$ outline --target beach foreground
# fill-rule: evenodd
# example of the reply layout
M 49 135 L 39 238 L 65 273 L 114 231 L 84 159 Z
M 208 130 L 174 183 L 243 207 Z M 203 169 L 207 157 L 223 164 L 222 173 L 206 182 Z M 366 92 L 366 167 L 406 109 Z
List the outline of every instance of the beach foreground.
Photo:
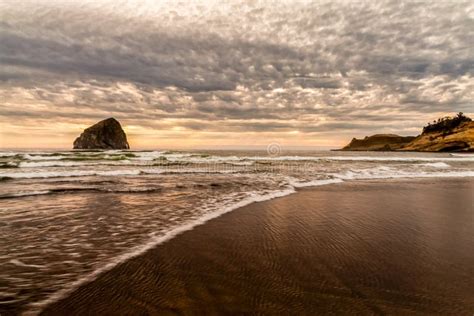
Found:
M 474 310 L 474 274 L 473 203 L 474 181 L 469 178 L 459 179 L 438 179 L 350 182 L 301 190 L 293 195 L 247 206 L 224 215 L 179 236 L 102 274 L 94 281 L 79 288 L 68 297 L 43 309 L 43 315 L 126 314 L 238 314 L 247 313 L 270 314 L 286 313 L 299 314 L 434 314 L 471 315 Z

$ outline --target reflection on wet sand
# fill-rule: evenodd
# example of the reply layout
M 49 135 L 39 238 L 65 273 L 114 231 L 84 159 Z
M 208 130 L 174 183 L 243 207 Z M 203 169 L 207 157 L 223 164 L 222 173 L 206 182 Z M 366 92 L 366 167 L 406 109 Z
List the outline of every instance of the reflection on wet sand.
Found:
M 353 183 L 345 183 L 305 190 L 283 198 L 250 205 L 209 222 L 118 266 L 100 277 L 95 281 L 80 288 L 68 298 L 50 306 L 43 313 L 47 315 L 141 313 L 156 314 L 178 313 L 193 314 L 291 313 L 296 314 L 373 314 L 470 315 L 474 309 L 472 290 L 474 286 L 474 250 L 472 211 L 474 182 L 470 180 L 451 179 Z

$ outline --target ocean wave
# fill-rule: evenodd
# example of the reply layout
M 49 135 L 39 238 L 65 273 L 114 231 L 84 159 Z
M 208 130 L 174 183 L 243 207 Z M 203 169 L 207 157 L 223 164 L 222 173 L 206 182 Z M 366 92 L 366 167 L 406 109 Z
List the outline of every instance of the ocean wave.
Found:
M 0 152 L 0 158 L 9 158 L 17 155 L 20 153 L 14 152 Z
M 470 162 L 474 161 L 474 156 L 464 157 L 402 157 L 384 157 L 362 156 L 281 156 L 277 157 L 263 156 L 244 156 L 240 157 L 236 156 L 217 156 L 195 157 L 191 155 L 175 155 L 171 156 L 163 155 L 162 157 L 169 161 L 178 162 L 177 161 L 195 163 L 237 163 L 246 162 L 271 161 L 279 162 L 286 161 L 308 162 L 315 161 L 354 161 L 377 162 L 444 162 L 466 162 L 466 161 Z
M 17 168 L 20 166 L 16 163 L 12 162 L 1 163 L 0 161 L 0 169 L 8 169 Z
M 28 264 L 27 264 L 17 259 L 13 259 L 8 262 L 10 263 L 20 267 L 35 268 L 40 269 L 46 267 L 42 265 Z
M 179 169 L 174 170 L 170 169 L 161 169 L 157 168 L 155 169 L 149 168 L 151 169 L 140 169 L 118 170 L 101 171 L 95 170 L 56 171 L 47 171 L 27 172 L 5 173 L 0 173 L 0 179 L 6 180 L 9 179 L 27 179 L 50 178 L 78 177 L 91 176 L 129 176 L 165 174 L 224 174 L 247 173 L 251 171 L 239 170 L 219 170 L 211 168 Z
M 7 173 L 0 173 L 0 178 L 17 179 L 24 179 L 47 178 L 73 177 L 92 176 L 128 176 L 139 175 L 141 172 L 141 170 L 115 170 L 105 171 L 83 170 L 78 170 L 74 171 L 47 171 L 29 172 Z
M 44 195 L 60 194 L 81 193 L 91 192 L 110 193 L 128 193 L 132 194 L 137 193 L 149 193 L 160 192 L 163 190 L 161 187 L 157 188 L 146 188 L 124 189 L 102 188 L 91 188 L 86 187 L 82 188 L 78 187 L 79 188 L 56 188 L 45 190 L 31 191 L 0 195 L 0 199 L 8 199 L 21 198 L 33 196 Z
M 71 161 L 104 160 L 123 160 L 135 158 L 140 157 L 134 153 L 126 152 L 112 152 L 108 151 L 94 152 L 84 152 L 66 152 L 44 153 L 18 153 L 14 155 L 9 155 L 4 158 L 12 158 L 29 161 L 53 161 L 62 160 Z
M 59 170 L 55 171 L 33 170 L 30 173 L 23 170 L 19 172 L 0 172 L 0 181 L 15 179 L 63 178 L 71 177 L 100 176 L 126 176 L 155 175 L 160 174 L 164 175 L 175 174 L 242 174 L 266 172 L 274 173 L 274 169 L 258 168 L 246 168 L 238 165 L 234 168 L 228 167 L 224 164 L 212 166 L 180 166 L 156 165 L 152 168 L 146 165 L 127 165 L 127 167 L 142 167 L 134 169 L 100 170 Z M 381 165 L 365 169 L 353 169 L 349 171 L 355 174 L 360 174 L 366 176 L 379 175 L 384 176 L 388 174 L 391 177 L 403 177 L 405 176 L 416 177 L 418 174 L 422 176 L 455 176 L 459 175 L 470 174 L 472 170 L 437 173 L 421 171 L 407 171 L 397 166 L 396 168 Z M 440 169 L 447 169 L 452 167 L 444 162 L 430 162 L 417 165 L 405 165 L 405 169 L 419 166 Z M 327 176 L 334 176 L 334 173 L 329 170 L 320 174 Z M 284 172 L 287 169 L 276 169 L 275 173 Z M 70 166 L 82 166 L 72 162 Z M 104 166 L 103 164 L 97 164 L 98 168 Z M 38 164 L 42 166 L 46 163 L 42 162 Z M 55 165 L 52 163 L 46 165 L 50 166 Z M 60 165 L 63 167 L 68 165 Z M 292 170 L 290 166 L 288 170 Z
M 210 164 L 210 161 L 205 162 L 177 160 L 175 161 L 162 161 L 158 162 L 154 161 L 122 160 L 106 160 L 82 161 L 64 161 L 60 160 L 50 161 L 24 161 L 19 163 L 18 165 L 10 163 L 6 164 L 0 164 L 0 168 L 35 168 L 62 167 L 73 167 L 96 166 L 115 166 L 142 167 L 151 166 L 164 167 L 183 166 L 195 164 L 197 165 L 202 164 Z M 250 166 L 254 164 L 254 162 L 246 161 L 238 161 L 234 162 L 221 162 L 219 163 L 215 162 L 216 165 L 223 164 L 227 164 L 237 166 Z
M 111 150 L 92 152 L 87 151 L 49 152 L 6 152 L 0 153 L 0 157 L 4 159 L 3 164 L 4 168 L 13 168 L 17 166 L 21 168 L 77 167 L 98 165 L 105 166 L 123 165 L 132 166 L 143 166 L 152 165 L 156 162 L 164 166 L 195 164 L 229 164 L 237 166 L 251 166 L 256 163 L 295 162 L 369 162 L 392 162 L 409 163 L 464 162 L 474 162 L 474 154 L 454 154 L 430 157 L 399 154 L 373 156 L 369 155 L 361 156 L 353 155 L 349 156 L 341 155 L 333 156 L 329 153 L 316 156 L 293 156 L 289 155 L 274 157 L 264 155 L 260 156 L 238 156 L 234 155 L 224 156 L 200 153 L 173 152 L 159 151 L 138 151 L 134 152 Z
M 410 172 L 398 170 L 394 170 L 392 171 L 388 170 L 382 171 L 376 168 L 375 169 L 355 170 L 350 170 L 343 173 L 337 173 L 332 175 L 335 177 L 344 180 L 353 180 L 376 179 L 384 179 L 407 178 L 436 178 L 459 177 L 474 177 L 474 171 L 463 171 L 441 172 Z
M 436 162 L 434 163 L 425 163 L 421 165 L 429 167 L 444 169 L 444 168 L 448 168 L 452 167 L 448 164 L 443 162 Z
M 42 190 L 38 191 L 20 192 L 16 193 L 0 195 L 0 199 L 6 199 L 23 197 L 40 195 L 49 194 L 50 192 L 50 190 Z
M 29 168 L 50 167 L 63 167 L 82 166 L 102 165 L 104 165 L 99 162 L 91 163 L 71 162 L 53 161 L 41 161 L 39 162 L 20 162 L 19 167 L 24 168 Z
M 474 161 L 474 157 L 461 158 L 445 157 L 382 157 L 360 156 L 323 156 L 319 157 L 305 156 L 282 156 L 280 157 L 246 157 L 245 159 L 261 160 L 278 161 L 317 161 L 321 160 L 344 161 L 365 161 L 369 162 L 372 161 L 377 162 L 381 161 L 386 162 L 427 162 L 448 161 L 461 162 L 470 161 Z
M 296 188 L 311 187 L 325 185 L 339 183 L 343 182 L 343 180 L 338 178 L 328 179 L 322 179 L 307 181 L 297 181 L 299 180 L 293 178 L 289 178 L 288 180 L 290 185 L 291 185 Z
M 87 162 L 71 161 L 66 161 L 57 160 L 53 161 L 45 161 L 25 162 L 27 161 L 20 162 L 19 167 L 22 168 L 31 168 L 54 167 L 68 167 L 91 166 L 144 166 L 139 164 L 133 164 L 130 160 L 126 160 L 118 161 L 117 162 L 104 160 L 100 161 L 91 161 Z
M 62 158 L 67 157 L 64 155 L 57 155 L 44 153 L 42 154 L 22 154 L 22 159 L 27 160 L 59 160 Z
M 280 156 L 276 157 L 266 156 L 226 156 L 204 155 L 178 154 L 168 155 L 165 153 L 161 153 L 158 155 L 151 155 L 147 156 L 147 159 L 152 160 L 163 160 L 175 162 L 204 163 L 235 163 L 265 161 L 275 161 L 279 162 L 284 161 L 296 161 L 300 162 L 307 161 L 359 161 L 376 162 L 380 161 L 389 162 L 425 162 L 448 161 L 474 161 L 474 156 L 464 157 L 410 157 L 385 157 L 363 156 Z M 145 157 L 139 157 L 142 159 Z

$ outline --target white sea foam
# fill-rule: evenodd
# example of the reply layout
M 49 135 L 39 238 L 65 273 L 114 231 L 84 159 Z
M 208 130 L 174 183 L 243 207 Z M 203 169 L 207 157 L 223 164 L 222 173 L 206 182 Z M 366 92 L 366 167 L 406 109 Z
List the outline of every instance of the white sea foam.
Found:
M 39 153 L 34 155 L 28 154 L 23 154 L 23 158 L 29 160 L 34 160 L 32 161 L 39 160 L 49 160 L 47 161 L 55 160 L 59 160 L 64 158 L 67 157 L 62 155 L 54 156 L 49 155 L 46 153 L 42 153 L 44 155 L 42 155 Z
M 19 167 L 24 168 L 30 168 L 53 167 L 66 167 L 87 166 L 91 166 L 98 165 L 102 166 L 107 165 L 126 165 L 130 164 L 130 160 L 110 161 L 106 160 L 88 161 L 60 161 L 54 160 L 56 161 L 36 161 L 32 162 L 28 161 L 24 161 L 19 164 Z
M 293 178 L 289 178 L 289 183 L 296 188 L 310 187 L 315 186 L 319 186 L 323 185 L 339 183 L 343 182 L 343 180 L 338 178 L 332 179 L 326 179 L 307 181 L 305 182 L 299 181 Z
M 179 155 L 169 156 L 165 154 L 162 156 L 171 161 L 176 162 L 207 163 L 213 162 L 216 163 L 250 161 L 319 161 L 323 160 L 338 161 L 364 161 L 371 162 L 369 161 L 396 162 L 425 162 L 448 161 L 474 161 L 474 156 L 465 157 L 461 158 L 453 157 L 404 157 L 400 156 L 396 157 L 390 156 L 385 157 L 367 156 L 280 156 L 276 157 L 264 156 L 245 156 L 241 157 L 233 156 L 210 156 L 201 158 L 188 155 Z
M 428 162 L 445 161 L 447 162 L 452 161 L 456 162 L 463 161 L 474 161 L 474 157 L 466 158 L 462 158 L 440 157 L 377 157 L 361 156 L 359 157 L 355 156 L 350 157 L 332 157 L 324 158 L 329 160 L 348 161 L 383 161 L 406 162 Z
M 40 268 L 44 268 L 44 266 L 42 265 L 27 264 L 17 259 L 13 259 L 9 261 L 10 263 L 15 265 L 18 266 L 23 267 Z
M 474 161 L 474 157 L 459 158 L 447 157 L 382 157 L 360 156 L 324 156 L 320 157 L 306 156 L 282 156 L 280 157 L 246 157 L 246 159 L 261 160 L 286 161 L 316 161 L 321 160 L 344 161 L 375 161 L 408 162 L 425 162 L 448 161 Z
M 364 170 L 351 170 L 343 173 L 337 174 L 332 175 L 343 180 L 384 179 L 407 178 L 435 178 L 458 177 L 474 177 L 474 171 L 463 171 L 441 172 L 412 172 L 400 171 L 400 170 L 392 172 L 382 172 L 372 169 L 368 169 Z
M 32 196 L 40 195 L 43 195 L 51 193 L 51 191 L 49 190 L 42 190 L 40 191 L 35 191 L 21 192 L 5 195 L 0 195 L 0 198 L 21 197 Z
M 425 163 L 421 165 L 429 167 L 444 169 L 445 168 L 450 168 L 450 165 L 446 163 L 442 162 L 436 162 L 434 163 Z
M 152 175 L 153 174 L 196 174 L 200 173 L 207 174 L 228 174 L 241 173 L 244 171 L 238 170 L 225 170 L 201 168 L 190 169 L 171 169 L 149 168 L 144 168 L 142 169 L 118 170 L 101 171 L 89 170 L 61 171 L 47 171 L 25 172 L 16 172 L 4 173 L 0 172 L 0 177 L 6 177 L 14 179 L 27 179 L 50 178 L 59 178 L 91 176 L 130 176 L 144 174 Z
M 0 158 L 5 158 L 15 156 L 19 153 L 13 152 L 0 152 Z
M 5 173 L 0 173 L 0 177 L 6 177 L 16 179 L 22 179 L 26 178 L 30 179 L 39 178 L 49 178 L 70 177 L 93 176 L 120 176 L 139 175 L 141 172 L 141 170 L 117 170 L 105 171 L 83 170 L 77 170 L 73 171 L 49 171 L 27 172 Z
M 192 154 L 188 153 L 168 153 L 164 151 L 151 151 L 147 152 L 135 152 L 133 153 L 137 156 L 131 159 L 134 160 L 151 161 L 153 160 L 162 157 L 164 157 L 169 160 L 178 160 L 183 158 L 192 156 Z
M 8 194 L 4 194 L 0 195 L 0 199 L 7 199 L 23 197 L 42 195 L 72 193 L 92 191 L 106 193 L 149 193 L 156 192 L 162 190 L 160 187 L 138 188 L 135 189 L 131 188 L 118 189 L 112 188 L 114 189 L 100 188 L 92 187 L 88 188 L 87 187 L 83 188 L 69 188 L 48 190 L 34 191 L 28 191 Z
M 6 152 L 0 153 L 5 158 L 12 157 L 18 154 L 27 161 L 22 161 L 18 166 L 22 168 L 61 167 L 71 167 L 97 165 L 146 165 L 161 158 L 172 163 L 209 164 L 221 164 L 226 163 L 235 165 L 250 166 L 255 162 L 262 161 L 285 162 L 291 162 L 306 161 L 310 162 L 327 161 L 338 161 L 379 162 L 424 162 L 428 163 L 433 162 L 474 162 L 474 155 L 466 154 L 451 154 L 448 156 L 436 156 L 432 157 L 422 156 L 412 156 L 401 153 L 395 156 L 382 154 L 378 156 L 373 156 L 343 155 L 333 156 L 329 153 L 326 153 L 322 156 L 283 156 L 273 157 L 265 155 L 259 156 L 237 156 L 201 155 L 198 153 L 182 153 L 158 151 L 142 152 L 133 152 L 134 157 L 129 157 L 123 160 L 115 160 L 113 159 L 124 152 L 118 151 L 105 151 L 101 152 L 91 152 L 90 154 L 96 156 L 98 160 L 88 161 L 63 161 L 68 158 L 81 157 L 89 152 L 56 152 L 55 155 L 46 152 L 24 153 Z
M 474 154 L 466 153 L 452 153 L 449 155 L 456 157 L 472 158 L 474 157 Z
M 103 163 L 99 162 L 87 163 L 82 162 L 66 161 L 50 161 L 28 162 L 24 161 L 19 164 L 19 167 L 24 168 L 28 168 L 49 167 L 61 167 L 82 166 L 95 165 L 102 164 Z

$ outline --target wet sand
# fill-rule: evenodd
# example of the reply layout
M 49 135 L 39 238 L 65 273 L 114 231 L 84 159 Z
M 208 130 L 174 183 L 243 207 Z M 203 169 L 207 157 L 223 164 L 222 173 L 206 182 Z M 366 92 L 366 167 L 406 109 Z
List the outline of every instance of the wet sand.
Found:
M 474 179 L 425 179 L 342 183 L 301 190 L 293 195 L 247 206 L 224 215 L 162 244 L 140 256 L 123 263 L 73 292 L 70 296 L 49 306 L 42 312 L 46 315 L 162 315 L 173 314 L 196 315 L 249 314 L 358 314 L 472 315 L 474 311 L 474 195 Z

